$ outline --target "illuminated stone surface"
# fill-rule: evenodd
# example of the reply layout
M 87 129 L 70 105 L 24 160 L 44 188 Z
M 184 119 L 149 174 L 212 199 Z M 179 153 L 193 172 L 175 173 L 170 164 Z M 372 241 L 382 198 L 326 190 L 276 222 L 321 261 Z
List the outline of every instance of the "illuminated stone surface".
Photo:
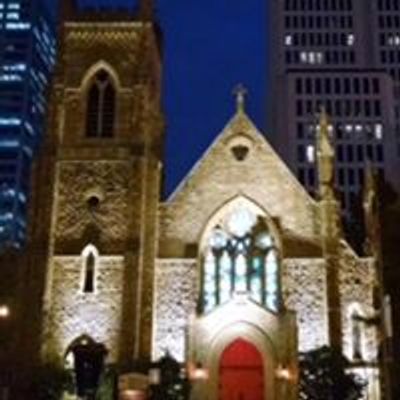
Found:
M 195 313 L 198 294 L 197 279 L 198 273 L 196 260 L 180 260 L 175 260 L 159 261 L 156 266 L 155 283 L 155 302 L 154 307 L 155 327 L 155 334 L 153 354 L 154 359 L 160 358 L 167 351 L 178 360 L 182 362 L 185 358 L 186 337 L 188 333 L 189 317 Z
M 69 345 L 77 338 L 83 335 L 87 335 L 97 341 L 105 344 L 110 353 L 110 361 L 117 361 L 118 343 L 121 325 L 122 297 L 121 291 L 123 276 L 123 259 L 119 257 L 101 257 L 96 265 L 95 292 L 86 294 L 82 292 L 82 257 L 56 257 L 52 266 L 53 272 L 51 294 L 52 302 L 51 313 L 45 327 L 46 353 L 64 355 Z
M 140 360 L 156 359 L 168 351 L 179 360 L 202 364 L 210 373 L 210 385 L 194 391 L 194 400 L 218 398 L 219 356 L 238 336 L 250 342 L 259 350 L 265 365 L 265 398 L 296 398 L 296 381 L 276 378 L 276 371 L 287 370 L 286 376 L 297 376 L 297 351 L 307 351 L 326 344 L 339 344 L 350 358 L 354 344 L 354 332 L 350 316 L 356 305 L 366 318 L 374 315 L 372 299 L 376 280 L 373 260 L 355 255 L 342 238 L 332 183 L 332 153 L 319 150 L 316 155 L 321 171 L 321 200 L 317 201 L 310 197 L 246 115 L 242 97 L 235 115 L 171 197 L 161 203 L 160 186 L 163 160 L 161 156 L 163 120 L 160 110 L 160 59 L 151 23 L 67 22 L 64 40 L 63 65 L 56 75 L 50 113 L 50 139 L 38 163 L 28 270 L 33 276 L 29 283 L 34 296 L 31 301 L 36 311 L 28 315 L 25 332 L 38 331 L 38 339 L 28 346 L 36 357 L 40 352 L 42 360 L 63 362 L 68 347 L 80 336 L 87 335 L 105 344 L 110 353 L 109 360 L 124 365 Z M 114 137 L 106 138 L 85 138 L 86 94 L 92 78 L 101 68 L 111 76 L 116 92 Z M 228 252 L 221 257 L 221 270 L 219 291 L 211 308 L 204 308 L 202 288 L 206 288 L 203 267 L 213 265 L 207 255 L 207 245 L 220 251 L 227 238 L 213 235 L 222 225 L 226 233 L 244 240 L 235 261 L 235 274 L 229 273 Z M 368 326 L 361 334 L 364 361 L 376 361 L 378 329 Z M 243 253 L 250 227 L 259 251 L 265 251 L 273 244 L 273 250 L 265 256 L 265 270 L 256 263 L 248 265 L 255 253 Z M 85 251 L 88 245 L 95 247 L 93 293 L 84 293 Z M 371 400 L 379 400 L 377 368 L 369 374 Z M 262 293 L 273 293 L 263 301 Z M 238 157 L 238 148 L 247 152 Z M 231 294 L 229 287 L 240 288 Z
M 326 285 L 325 264 L 323 260 L 313 259 L 289 259 L 285 260 L 282 275 L 283 294 L 285 299 L 285 303 L 288 308 L 296 312 L 298 329 L 299 351 L 306 351 L 320 347 L 329 343 L 326 297 Z

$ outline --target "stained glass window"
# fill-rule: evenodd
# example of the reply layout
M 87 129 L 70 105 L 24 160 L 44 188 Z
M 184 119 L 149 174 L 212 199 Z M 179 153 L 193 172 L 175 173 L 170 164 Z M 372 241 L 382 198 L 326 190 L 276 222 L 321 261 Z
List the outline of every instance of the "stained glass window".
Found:
M 211 231 L 207 240 L 203 255 L 203 310 L 206 312 L 210 311 L 218 305 L 226 302 L 236 293 L 249 293 L 252 299 L 273 311 L 278 311 L 280 290 L 279 285 L 279 255 L 272 235 L 264 218 L 241 205 L 227 213 Z

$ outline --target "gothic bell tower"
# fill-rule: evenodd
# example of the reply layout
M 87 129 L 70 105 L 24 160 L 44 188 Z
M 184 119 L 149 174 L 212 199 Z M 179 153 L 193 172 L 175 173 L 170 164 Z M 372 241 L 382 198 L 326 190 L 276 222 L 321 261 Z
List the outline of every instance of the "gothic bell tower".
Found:
M 35 294 L 42 319 L 36 322 L 27 314 L 27 326 L 37 326 L 36 330 L 41 332 L 40 341 L 36 346 L 45 360 L 64 361 L 72 343 L 82 337 L 88 337 L 106 346 L 110 362 L 127 363 L 133 360 L 149 359 L 151 355 L 153 279 L 156 242 L 157 210 L 160 192 L 161 157 L 163 140 L 163 120 L 160 108 L 161 66 L 160 39 L 148 2 L 143 1 L 136 16 L 110 10 L 106 12 L 78 10 L 71 0 L 64 2 L 64 23 L 61 29 L 59 56 L 50 103 L 50 111 L 47 138 L 35 177 L 32 219 L 30 270 L 35 276 L 35 287 L 26 291 Z

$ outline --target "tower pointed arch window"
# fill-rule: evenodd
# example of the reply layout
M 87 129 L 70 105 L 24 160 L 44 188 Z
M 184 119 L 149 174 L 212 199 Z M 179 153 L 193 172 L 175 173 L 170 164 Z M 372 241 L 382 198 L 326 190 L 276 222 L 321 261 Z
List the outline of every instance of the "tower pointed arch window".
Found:
M 98 258 L 98 254 L 97 250 L 94 246 L 90 245 L 84 249 L 82 255 L 83 259 L 82 272 L 82 293 L 87 294 L 94 293 L 96 288 L 96 271 Z
M 263 216 L 242 205 L 233 208 L 218 221 L 208 233 L 202 255 L 202 304 L 204 313 L 210 311 L 217 306 L 226 302 L 236 293 L 248 293 L 253 300 L 273 311 L 278 312 L 280 301 L 280 275 L 279 252 L 272 234 Z
M 102 69 L 97 72 L 92 80 L 87 93 L 86 124 L 86 136 L 91 138 L 112 137 L 114 133 L 116 100 L 116 93 L 114 85 L 110 75 L 106 70 Z

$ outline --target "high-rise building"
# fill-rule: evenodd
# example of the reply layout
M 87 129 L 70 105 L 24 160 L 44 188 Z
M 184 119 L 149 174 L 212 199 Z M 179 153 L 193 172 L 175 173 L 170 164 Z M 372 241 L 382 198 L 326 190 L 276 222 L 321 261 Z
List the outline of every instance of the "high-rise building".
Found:
M 400 157 L 400 2 L 396 0 L 385 1 L 379 0 L 371 2 L 371 7 L 370 14 L 372 17 L 370 21 L 371 29 L 373 36 L 370 42 L 373 44 L 373 59 L 375 64 L 386 71 L 393 80 L 394 87 L 395 109 L 395 131 L 396 149 L 397 157 Z
M 44 0 L 0 0 L 0 246 L 20 247 L 25 241 L 27 209 L 32 160 L 41 139 L 46 109 L 46 92 L 55 58 L 56 44 L 54 23 Z
M 272 102 L 269 112 L 270 130 L 273 134 L 276 147 L 289 166 L 310 193 L 315 193 L 318 186 L 316 167 L 315 137 L 318 129 L 317 115 L 323 105 L 330 116 L 330 128 L 333 142 L 336 148 L 335 185 L 341 198 L 343 214 L 347 220 L 348 236 L 360 245 L 360 211 L 357 207 L 364 181 L 364 171 L 367 164 L 371 165 L 399 192 L 400 186 L 399 163 L 400 159 L 400 0 L 271 0 L 270 16 L 271 60 L 270 66 Z M 397 259 L 397 245 L 393 228 L 387 223 L 390 218 L 385 216 L 382 230 L 385 238 L 390 238 L 393 244 L 385 240 L 383 252 L 384 277 L 386 288 L 392 299 L 394 335 L 398 335 L 397 328 L 400 317 L 400 300 L 397 288 L 398 271 L 397 263 L 390 261 Z M 396 358 L 400 352 L 400 344 L 395 341 L 393 349 Z M 398 369 L 396 365 L 392 368 L 397 373 Z
M 400 181 L 396 169 L 399 157 L 395 136 L 396 114 L 393 78 L 399 75 L 396 69 L 384 62 L 395 58 L 394 49 L 388 52 L 378 49 L 384 45 L 395 47 L 400 38 L 394 34 L 395 23 L 400 22 L 399 1 L 378 2 L 379 8 L 374 10 L 376 2 L 361 0 L 272 0 L 271 5 L 271 83 L 274 102 L 270 112 L 270 123 L 277 148 L 287 163 L 310 192 L 314 192 L 317 185 L 315 143 L 315 133 L 318 128 L 317 115 L 323 106 L 331 118 L 331 130 L 336 149 L 336 186 L 340 195 L 345 216 L 349 217 L 353 211 L 363 185 L 365 165 L 370 163 L 396 187 Z M 384 14 L 383 8 L 390 4 L 392 8 Z M 393 7 L 396 2 L 397 15 Z

